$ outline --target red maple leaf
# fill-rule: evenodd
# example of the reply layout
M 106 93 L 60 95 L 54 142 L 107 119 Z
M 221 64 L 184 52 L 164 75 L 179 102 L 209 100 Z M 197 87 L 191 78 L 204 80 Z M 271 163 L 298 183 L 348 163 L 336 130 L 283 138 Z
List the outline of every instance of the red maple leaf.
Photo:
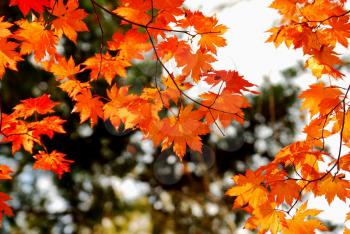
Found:
M 49 1 L 47 0 L 11 0 L 10 2 L 10 6 L 15 6 L 17 5 L 22 13 L 26 16 L 29 12 L 31 10 L 41 13 L 44 11 L 44 7 L 49 7 Z
M 70 170 L 69 165 L 73 162 L 72 160 L 68 160 L 64 158 L 66 155 L 55 150 L 50 153 L 49 153 L 42 151 L 38 151 L 40 152 L 33 157 L 37 160 L 36 161 L 33 166 L 34 169 L 49 170 L 53 171 L 55 173 L 61 177 L 63 173 L 71 171 Z

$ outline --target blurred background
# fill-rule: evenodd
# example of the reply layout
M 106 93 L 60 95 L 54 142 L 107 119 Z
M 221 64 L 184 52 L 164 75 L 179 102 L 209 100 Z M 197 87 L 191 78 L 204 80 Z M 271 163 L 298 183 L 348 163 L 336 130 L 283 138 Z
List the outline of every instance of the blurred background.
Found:
M 1 233 L 53 233 L 106 234 L 191 233 L 237 233 L 245 218 L 244 214 L 236 210 L 231 210 L 233 199 L 225 196 L 225 192 L 232 184 L 231 177 L 238 173 L 243 173 L 247 168 L 255 169 L 271 160 L 279 149 L 293 141 L 300 124 L 297 97 L 299 90 L 294 78 L 304 74 L 303 65 L 295 60 L 286 67 L 281 68 L 276 72 L 279 78 L 277 82 L 271 82 L 274 78 L 267 72 L 256 70 L 254 74 L 245 75 L 245 67 L 232 59 L 243 55 L 231 55 L 222 55 L 224 61 L 231 62 L 231 66 L 224 69 L 236 69 L 251 82 L 258 83 L 260 95 L 248 96 L 253 108 L 245 110 L 246 120 L 244 126 L 234 123 L 225 130 L 225 137 L 214 125 L 211 134 L 204 137 L 202 154 L 188 151 L 182 163 L 170 150 L 162 152 L 152 146 L 152 142 L 142 139 L 142 135 L 137 131 L 125 131 L 121 129 L 114 129 L 109 121 L 101 121 L 92 130 L 88 123 L 80 126 L 78 114 L 71 114 L 72 104 L 69 97 L 57 87 L 57 83 L 53 77 L 39 68 L 30 57 L 25 61 L 18 64 L 20 72 L 7 72 L 0 84 L 0 92 L 4 113 L 9 113 L 14 105 L 18 104 L 21 99 L 38 96 L 44 93 L 50 93 L 53 100 L 62 102 L 56 109 L 58 114 L 67 121 L 64 127 L 68 134 L 55 136 L 52 140 L 44 139 L 49 150 L 56 149 L 67 154 L 67 158 L 76 161 L 72 166 L 72 172 L 64 175 L 61 179 L 49 172 L 32 170 L 33 156 L 19 152 L 12 156 L 9 144 L 0 144 L 0 163 L 9 165 L 14 171 L 13 180 L 0 183 L 0 190 L 9 193 L 13 200 L 9 202 L 14 209 L 15 218 L 4 218 Z M 67 57 L 73 55 L 78 64 L 98 51 L 100 46 L 100 30 L 93 13 L 85 20 L 91 32 L 79 34 L 77 46 L 67 40 L 61 41 L 59 47 Z M 123 83 L 131 86 L 132 92 L 140 92 L 141 88 L 149 85 L 156 71 L 155 63 L 151 61 L 135 61 Z M 18 9 L 8 7 L 8 1 L 0 1 L 0 16 L 5 15 L 10 22 L 22 17 Z M 225 13 L 235 8 L 241 3 L 232 1 L 219 1 L 210 8 L 217 13 Z M 106 39 L 110 38 L 118 23 L 100 12 Z M 80 0 L 80 4 L 89 13 L 93 12 L 90 1 Z M 202 8 L 196 1 L 189 1 L 188 6 L 192 8 Z M 106 88 L 105 83 L 97 82 L 97 92 Z M 78 76 L 83 79 L 89 74 L 84 72 Z M 110 1 L 98 1 L 105 4 Z M 220 22 L 226 24 L 225 20 Z

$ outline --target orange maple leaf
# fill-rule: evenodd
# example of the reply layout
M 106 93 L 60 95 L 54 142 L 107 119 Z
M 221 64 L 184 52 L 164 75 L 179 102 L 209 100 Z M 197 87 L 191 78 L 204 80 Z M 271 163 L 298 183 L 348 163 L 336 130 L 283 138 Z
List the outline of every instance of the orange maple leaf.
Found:
M 33 137 L 38 139 L 43 135 L 45 135 L 51 138 L 53 137 L 54 133 L 66 133 L 62 125 L 66 122 L 66 121 L 57 116 L 48 116 L 50 117 L 46 117 L 39 121 L 34 122 L 29 124 L 29 128 L 34 130 L 33 131 Z
M 4 16 L 0 17 L 0 38 L 6 38 L 8 37 L 12 34 L 11 31 L 8 29 L 14 24 L 4 21 Z
M 310 139 L 320 139 L 329 137 L 332 133 L 328 130 L 324 128 L 329 124 L 330 121 L 328 120 L 331 118 L 326 118 L 322 116 L 323 117 L 313 119 L 304 129 L 303 132 L 307 134 L 307 140 Z M 335 133 L 334 131 L 333 134 Z
M 120 6 L 116 9 L 113 12 L 123 17 L 128 20 L 132 21 L 139 24 L 145 25 L 150 21 L 151 17 L 148 13 L 146 12 L 152 8 L 151 3 L 150 1 L 138 0 L 121 0 L 120 2 Z
M 80 114 L 80 123 L 82 123 L 89 119 L 90 119 L 90 124 L 92 128 L 95 124 L 96 124 L 99 117 L 103 119 L 103 103 L 101 102 L 99 97 L 93 97 L 89 89 L 89 91 L 84 90 L 84 91 L 77 95 L 75 98 L 76 103 L 72 111 L 73 112 L 79 112 Z
M 17 152 L 23 145 L 23 147 L 27 152 L 32 153 L 34 145 L 34 142 L 39 143 L 40 143 L 39 139 L 34 138 L 32 135 L 32 130 L 28 128 L 28 126 L 25 121 L 18 120 L 14 120 L 8 121 L 2 115 L 3 121 L 2 132 L 5 137 L 0 141 L 5 142 L 11 142 L 12 144 L 12 152 L 13 154 Z
M 344 175 L 339 174 L 335 176 L 330 173 L 323 178 L 323 179 L 312 184 L 307 189 L 311 191 L 316 195 L 314 196 L 320 196 L 325 195 L 326 199 L 329 204 L 333 201 L 336 196 L 341 200 L 345 202 L 348 197 L 349 199 L 350 195 L 350 182 L 344 179 Z
M 327 0 L 316 0 L 311 4 L 307 4 L 301 9 L 299 9 L 303 17 L 309 21 L 321 21 L 335 15 L 340 15 L 345 13 L 345 11 L 343 7 L 337 2 L 335 2 Z
M 11 175 L 9 175 L 13 172 L 12 170 L 9 166 L 5 165 L 0 165 L 0 180 L 5 180 L 12 179 Z
M 9 69 L 17 71 L 17 62 L 22 61 L 21 55 L 14 50 L 18 47 L 18 43 L 6 41 L 8 40 L 0 37 L 0 80 L 1 80 L 5 72 L 5 68 L 9 68 Z
M 173 36 L 175 37 L 170 37 L 159 43 L 156 48 L 157 48 L 157 52 L 160 58 L 161 57 L 164 63 L 165 62 L 169 61 L 173 57 L 178 64 L 183 64 L 184 66 L 184 61 L 188 60 L 192 55 L 190 45 L 186 43 L 186 41 L 181 40 L 179 41 L 177 37 Z
M 87 69 L 91 69 L 91 80 L 96 80 L 101 77 L 104 77 L 108 84 L 111 84 L 116 75 L 118 75 L 121 77 L 126 77 L 126 67 L 130 66 L 131 64 L 130 62 L 119 56 L 111 56 L 108 52 L 101 57 L 101 55 L 97 54 L 93 57 L 91 57 L 84 62 L 83 65 L 85 65 Z
M 138 113 L 133 113 L 129 106 L 138 99 L 136 95 L 128 95 L 128 87 L 122 87 L 119 89 L 114 85 L 111 89 L 107 91 L 107 96 L 112 100 L 105 104 L 103 108 L 104 112 L 104 118 L 105 120 L 109 119 L 114 127 L 118 127 L 122 121 L 125 125 L 125 128 L 128 129 L 135 127 L 136 121 L 139 117 Z
M 45 114 L 54 112 L 53 107 L 54 107 L 59 103 L 55 102 L 54 102 L 50 99 L 50 95 L 46 94 L 36 98 L 31 98 L 24 100 L 21 101 L 21 104 L 16 105 L 14 108 L 14 115 L 17 117 L 22 117 L 26 119 L 36 113 L 41 114 Z
M 297 7 L 294 0 L 274 0 L 269 7 L 273 8 L 278 10 L 281 15 L 283 15 L 284 18 L 292 20 L 292 19 L 296 19 L 298 18 L 294 15 L 297 11 Z M 301 0 L 300 2 L 302 2 Z
M 341 156 L 339 160 L 339 168 L 346 171 L 350 171 L 350 153 L 348 153 L 346 154 Z
M 312 233 L 314 234 L 316 230 L 317 229 L 321 231 L 327 231 L 328 229 L 325 225 L 318 220 L 316 219 L 308 219 L 308 217 L 317 215 L 322 212 L 320 211 L 322 210 L 314 209 L 307 209 L 307 202 L 306 202 L 301 205 L 301 206 L 296 212 L 292 219 L 286 219 L 284 223 L 283 221 L 282 233 L 285 234 L 307 233 Z
M 78 0 L 69 0 L 64 4 L 63 0 L 51 0 L 51 5 L 50 3 L 52 9 L 51 13 L 57 17 L 52 22 L 52 24 L 55 29 L 55 33 L 60 37 L 64 34 L 72 41 L 76 44 L 77 36 L 77 32 L 81 32 L 88 31 L 87 25 L 82 20 L 88 15 L 83 9 L 79 9 L 79 4 Z
M 55 47 L 58 41 L 58 39 L 51 30 L 46 30 L 43 22 L 29 22 L 24 20 L 20 20 L 15 23 L 21 28 L 17 30 L 14 36 L 17 40 L 21 41 L 20 48 L 20 54 L 25 55 L 30 54 L 34 52 L 34 57 L 36 61 L 39 61 L 45 57 L 47 53 L 53 57 L 56 53 L 56 49 Z
M 59 87 L 64 91 L 68 93 L 68 94 L 71 98 L 75 99 L 78 94 L 83 92 L 83 90 L 89 90 L 91 87 L 89 82 L 81 82 L 75 79 L 71 79 L 62 83 L 57 87 Z
M 299 98 L 303 98 L 304 99 L 301 105 L 301 109 L 308 109 L 310 112 L 311 116 L 313 116 L 317 114 L 317 113 L 326 114 L 335 106 L 328 105 L 330 100 L 334 104 L 340 101 L 339 98 L 342 93 L 338 88 L 326 87 L 325 87 L 324 83 L 321 82 L 316 84 L 310 85 L 309 89 L 302 92 L 299 96 Z
M 59 57 L 58 59 L 57 57 L 57 62 L 51 63 L 53 62 L 44 62 L 43 64 L 45 69 L 49 71 L 55 75 L 57 80 L 59 81 L 65 78 L 71 78 L 76 74 L 81 73 L 80 66 L 81 65 L 75 66 L 75 64 L 74 60 L 71 56 L 68 61 L 63 57 Z
M 201 36 L 199 43 L 198 41 L 201 50 L 205 50 L 211 52 L 215 54 L 218 53 L 216 47 L 222 47 L 226 45 L 226 40 L 222 35 L 227 31 L 227 27 L 223 25 L 218 25 L 218 20 L 214 17 L 209 17 L 205 16 L 202 12 L 198 11 L 193 12 L 189 10 L 185 10 L 185 17 L 178 22 L 178 26 L 186 28 L 193 26 L 198 34 Z
M 207 107 L 203 107 L 199 108 L 206 113 L 205 118 L 208 124 L 213 124 L 216 120 L 220 120 L 220 123 L 226 128 L 231 124 L 233 120 L 243 123 L 244 119 L 244 114 L 241 108 L 246 108 L 250 106 L 250 105 L 245 97 L 239 94 L 232 93 L 228 91 L 224 90 L 221 94 L 211 93 L 213 92 L 202 94 L 200 97 L 203 99 L 202 104 Z
M 66 155 L 55 150 L 50 153 L 45 152 L 43 151 L 39 151 L 39 153 L 33 156 L 36 160 L 33 166 L 34 169 L 49 170 L 53 171 L 55 173 L 60 177 L 61 177 L 63 173 L 69 172 L 70 170 L 69 165 L 74 161 L 65 159 Z
M 261 172 L 259 171 L 254 172 L 250 170 L 247 170 L 245 175 L 237 175 L 233 176 L 233 180 L 235 184 L 232 188 L 229 189 L 225 194 L 229 196 L 233 196 L 236 197 L 234 204 L 234 207 L 238 208 L 248 205 L 254 208 L 258 207 L 268 201 L 268 192 L 266 188 L 262 186 L 265 179 L 261 174 Z
M 191 75 L 192 79 L 197 83 L 199 81 L 202 74 L 207 72 L 212 69 L 212 67 L 211 63 L 215 62 L 216 58 L 212 55 L 206 52 L 207 51 L 198 50 L 195 54 L 189 53 L 191 54 L 184 54 L 183 60 L 177 60 L 177 63 L 179 67 L 183 67 L 183 71 L 184 75 Z M 187 50 L 183 52 L 187 53 Z
M 127 31 L 125 35 L 118 33 L 118 32 L 113 35 L 113 40 L 108 42 L 108 46 L 109 50 L 115 51 L 119 51 L 120 52 L 118 53 L 121 58 L 125 58 L 128 62 L 132 59 L 142 59 L 144 58 L 142 54 L 143 53 L 149 51 L 152 47 L 151 43 L 148 40 L 148 35 L 145 33 L 138 32 L 137 30 L 133 29 L 128 31 Z
M 202 147 L 201 138 L 198 136 L 208 134 L 209 130 L 208 126 L 204 124 L 201 120 L 203 117 L 201 113 L 197 110 L 193 110 L 193 105 L 189 105 L 181 108 L 178 117 L 174 116 L 165 119 L 164 125 L 162 131 L 165 137 L 163 144 L 162 150 L 164 150 L 173 144 L 173 148 L 175 153 L 181 158 L 185 155 L 186 151 L 186 143 L 192 150 L 201 152 Z
M 350 38 L 350 27 L 349 18 L 348 16 L 345 16 L 341 17 L 334 17 L 330 19 L 326 23 L 332 27 L 328 28 L 323 31 L 331 36 L 329 39 L 330 45 L 335 46 L 336 46 L 337 41 L 338 42 L 345 47 L 348 47 L 348 38 Z
M 271 234 L 275 234 L 279 233 L 282 228 L 282 225 L 285 220 L 285 213 L 275 208 L 276 205 L 274 203 L 266 202 L 253 211 L 253 216 L 248 219 L 245 224 L 244 228 L 251 229 L 259 229 L 259 233 L 267 233 L 269 230 Z
M 332 76 L 335 78 L 342 78 L 344 75 L 334 68 L 335 65 L 339 65 L 343 64 L 339 57 L 337 57 L 338 54 L 334 52 L 332 47 L 321 47 L 321 50 L 315 50 L 311 53 L 314 55 L 310 57 L 305 63 L 305 67 L 306 67 L 310 68 L 314 76 L 318 77 L 316 78 L 321 78 L 321 76 L 327 74 Z
M 297 183 L 295 180 L 286 180 L 282 179 L 278 181 L 277 182 L 275 177 L 275 182 L 269 184 L 270 188 L 271 192 L 270 190 L 269 196 L 273 199 L 270 200 L 274 200 L 278 205 L 283 203 L 284 202 L 285 202 L 290 205 L 292 204 L 293 200 L 299 197 L 299 192 L 301 188 Z

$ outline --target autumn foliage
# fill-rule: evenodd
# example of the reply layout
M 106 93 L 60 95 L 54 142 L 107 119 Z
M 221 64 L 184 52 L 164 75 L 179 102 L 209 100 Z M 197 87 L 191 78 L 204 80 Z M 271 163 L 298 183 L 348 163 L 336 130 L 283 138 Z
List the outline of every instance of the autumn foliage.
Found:
M 296 142 L 279 151 L 272 162 L 254 171 L 249 171 L 244 175 L 236 175 L 233 179 L 236 185 L 227 191 L 227 195 L 235 197 L 234 207 L 246 210 L 251 216 L 247 221 L 245 227 L 249 229 L 257 229 L 261 233 L 269 232 L 276 233 L 313 233 L 317 230 L 324 231 L 328 230 L 326 226 L 315 218 L 322 210 L 308 209 L 306 198 L 312 193 L 315 197 L 324 196 L 330 205 L 336 197 L 345 203 L 350 195 L 350 184 L 347 178 L 349 170 L 349 156 L 348 149 L 350 141 L 349 129 L 350 113 L 348 102 L 349 87 L 338 86 L 336 82 L 346 77 L 339 69 L 343 62 L 336 50 L 341 46 L 347 48 L 350 35 L 349 10 L 345 9 L 345 1 L 332 1 L 324 0 L 306 1 L 274 0 L 270 6 L 278 11 L 281 16 L 280 25 L 269 30 L 270 35 L 266 42 L 274 43 L 276 47 L 285 44 L 288 48 L 301 49 L 306 59 L 305 65 L 318 80 L 298 96 L 302 100 L 301 110 L 308 112 L 309 120 L 303 131 L 306 136 L 305 140 Z M 326 147 L 327 138 L 338 136 L 338 150 L 336 155 L 332 155 Z M 349 229 L 345 228 L 344 233 L 349 233 Z M 349 219 L 350 215 L 347 215 L 345 222 Z
M 127 129 L 139 130 L 157 146 L 161 146 L 162 150 L 170 148 L 182 159 L 188 150 L 202 151 L 201 136 L 208 134 L 212 125 L 222 131 L 234 121 L 244 123 L 243 109 L 250 106 L 244 94 L 255 93 L 254 86 L 235 70 L 216 70 L 213 63 L 218 61 L 217 49 L 226 45 L 224 34 L 228 29 L 213 16 L 206 16 L 199 11 L 192 11 L 183 7 L 184 0 L 126 0 L 114 1 L 107 5 L 101 5 L 94 0 L 89 1 L 94 11 L 89 13 L 79 6 L 78 0 L 10 0 L 8 5 L 19 8 L 24 17 L 14 22 L 7 21 L 8 16 L 0 16 L 0 80 L 8 69 L 17 71 L 17 64 L 33 55 L 35 62 L 45 71 L 51 73 L 56 81 L 57 87 L 70 97 L 74 107 L 71 112 L 80 116 L 80 123 L 89 122 L 92 128 L 99 121 L 110 121 L 117 130 L 122 125 Z M 235 197 L 234 207 L 247 211 L 250 215 L 245 227 L 249 229 L 258 229 L 260 233 L 314 233 L 316 229 L 324 231 L 328 228 L 315 218 L 322 211 L 315 209 L 308 209 L 305 195 L 325 196 L 329 204 L 337 197 L 345 202 L 350 195 L 350 184 L 345 176 L 350 170 L 350 154 L 344 152 L 345 146 L 350 147 L 350 114 L 347 96 L 350 89 L 332 85 L 332 80 L 345 79 L 344 74 L 338 70 L 342 61 L 335 49 L 339 44 L 347 48 L 350 35 L 349 11 L 344 8 L 345 1 L 317 0 L 313 1 L 297 0 L 276 0 L 270 5 L 281 14 L 281 25 L 270 29 L 267 41 L 279 46 L 284 43 L 288 48 L 301 49 L 307 58 L 305 64 L 319 80 L 300 95 L 302 100 L 301 109 L 309 112 L 310 119 L 304 130 L 307 139 L 288 145 L 280 151 L 272 162 L 254 171 L 248 170 L 245 175 L 237 175 L 233 178 L 235 185 L 227 191 L 227 195 Z M 63 152 L 48 151 L 42 141 L 43 135 L 51 138 L 56 134 L 66 134 L 63 125 L 66 121 L 55 115 L 55 107 L 61 104 L 51 99 L 49 93 L 44 95 L 23 100 L 8 114 L 1 110 L 0 126 L 1 142 L 11 143 L 13 154 L 21 149 L 33 155 L 35 169 L 51 170 L 60 177 L 69 171 L 72 163 Z M 89 14 L 94 17 L 101 31 L 101 44 L 94 56 L 85 58 L 82 63 L 77 63 L 73 55 L 64 55 L 56 47 L 63 38 L 76 44 L 79 33 L 90 31 L 84 21 Z M 155 75 L 151 86 L 143 88 L 140 94 L 131 93 L 128 86 L 122 84 L 129 67 L 137 60 L 143 60 L 146 56 L 155 61 L 158 69 L 162 71 L 161 80 Z M 100 18 L 101 13 L 111 15 L 120 26 L 110 39 L 105 37 Z M 339 155 L 330 155 L 325 146 L 326 138 L 339 134 Z M 12 216 L 12 209 L 5 203 L 11 197 L 0 192 L 0 215 Z M 191 97 L 187 92 L 200 82 L 206 82 L 212 89 Z M 12 170 L 7 165 L 0 165 L 0 179 L 11 179 Z M 96 82 L 105 82 L 106 90 L 102 93 L 95 90 Z M 89 75 L 83 80 L 76 77 L 87 70 Z

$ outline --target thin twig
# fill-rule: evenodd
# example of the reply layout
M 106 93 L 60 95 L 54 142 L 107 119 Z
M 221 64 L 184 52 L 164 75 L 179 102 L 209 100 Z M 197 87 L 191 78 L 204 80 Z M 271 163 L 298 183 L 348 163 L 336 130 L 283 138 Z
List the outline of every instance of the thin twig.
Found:
M 100 58 L 99 71 L 96 78 L 97 79 L 99 78 L 102 70 L 103 60 L 103 50 L 105 46 L 104 45 L 104 31 L 101 23 L 100 18 L 97 12 L 96 5 L 95 6 L 96 2 L 94 0 L 90 0 L 92 4 L 94 13 L 98 22 L 99 27 L 101 32 L 101 39 L 99 52 L 100 54 Z

